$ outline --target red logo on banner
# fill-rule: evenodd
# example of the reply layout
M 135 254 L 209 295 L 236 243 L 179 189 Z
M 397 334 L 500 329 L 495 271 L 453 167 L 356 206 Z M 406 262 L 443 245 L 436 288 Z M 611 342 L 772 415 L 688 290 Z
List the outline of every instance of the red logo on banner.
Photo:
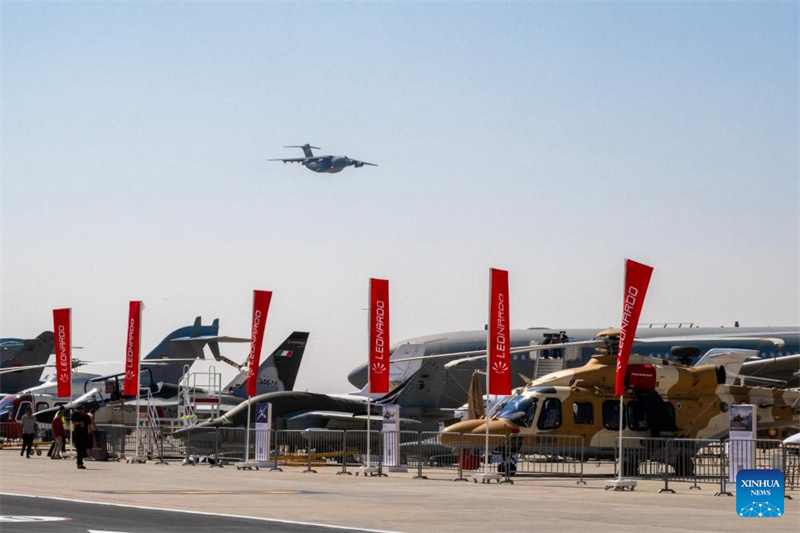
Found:
M 59 398 L 71 398 L 71 308 L 53 310 L 55 341 L 55 347 L 57 378 L 57 393 Z
M 389 293 L 388 280 L 377 279 L 371 278 L 370 283 L 370 312 L 369 359 L 370 363 L 369 370 L 369 393 L 389 393 L 389 349 L 390 345 L 389 326 L 390 322 L 389 305 Z
M 490 274 L 490 303 L 488 337 L 487 347 L 488 351 L 488 394 L 499 395 L 511 395 L 510 351 L 508 271 L 491 269 Z
M 260 362 L 260 355 L 266 322 L 272 295 L 271 291 L 254 290 L 250 353 L 248 357 L 248 378 L 247 393 L 249 397 L 255 395 L 257 386 L 258 376 L 258 369 Z
M 141 316 L 142 305 L 142 301 L 131 301 L 129 305 L 129 316 L 127 324 L 127 335 L 125 365 L 124 395 L 129 396 L 138 396 L 140 361 Z
M 652 267 L 630 260 L 626 260 L 626 270 L 624 298 L 619 343 L 619 348 L 616 372 L 615 396 L 620 396 L 624 394 L 624 382 L 633 339 L 635 335 L 647 290 L 653 270 Z

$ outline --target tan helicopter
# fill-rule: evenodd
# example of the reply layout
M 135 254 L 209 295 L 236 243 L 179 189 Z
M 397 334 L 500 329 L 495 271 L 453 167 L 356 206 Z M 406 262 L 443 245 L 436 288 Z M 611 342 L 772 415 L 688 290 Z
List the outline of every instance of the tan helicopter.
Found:
M 800 424 L 800 391 L 784 389 L 734 385 L 724 366 L 705 364 L 691 366 L 651 357 L 631 355 L 626 378 L 626 391 L 624 398 L 623 437 L 673 437 L 718 439 L 727 435 L 729 428 L 729 405 L 744 403 L 756 405 L 759 432 L 771 438 L 795 432 Z M 489 434 L 519 437 L 517 447 L 526 447 L 526 436 L 545 435 L 583 436 L 585 457 L 613 458 L 619 435 L 619 398 L 614 396 L 616 357 L 612 344 L 609 349 L 600 351 L 584 366 L 552 373 L 530 382 L 498 405 L 489 413 Z M 486 430 L 486 419 L 482 418 L 459 422 L 446 428 L 441 440 L 443 444 L 454 447 L 471 442 L 476 448 L 483 446 L 483 439 L 463 439 L 459 434 L 483 435 Z M 598 337 L 614 337 L 615 329 L 600 333 Z M 494 438 L 493 446 L 500 445 L 499 438 Z

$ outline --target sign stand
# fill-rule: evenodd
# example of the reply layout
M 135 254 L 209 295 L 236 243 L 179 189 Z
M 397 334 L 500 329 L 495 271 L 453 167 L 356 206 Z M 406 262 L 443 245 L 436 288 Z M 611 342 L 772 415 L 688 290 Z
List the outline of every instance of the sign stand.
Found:
M 491 461 L 491 457 L 489 447 L 490 395 L 491 355 L 490 357 L 492 342 L 493 318 L 492 307 L 494 304 L 492 296 L 493 292 L 492 284 L 493 278 L 490 270 L 489 322 L 487 329 L 486 346 L 487 350 L 486 359 L 486 396 L 484 412 L 485 426 L 485 434 L 484 465 L 483 472 L 473 472 L 471 476 L 474 482 L 489 483 L 494 480 L 500 483 L 503 477 L 500 473 L 493 473 L 489 471 L 489 466 Z
M 238 470 L 255 468 L 256 470 L 277 465 L 267 461 L 250 459 L 251 404 L 253 399 L 257 394 L 257 384 L 259 369 L 259 361 L 265 327 L 272 296 L 270 291 L 255 290 L 253 294 L 253 319 L 251 329 L 251 344 L 248 359 L 247 400 L 247 416 L 245 440 L 245 460 L 234 464 Z M 271 404 L 268 415 L 271 422 Z
M 140 455 L 141 445 L 140 413 L 141 397 L 141 386 L 140 382 L 141 368 L 141 363 L 137 352 L 136 359 L 137 357 L 136 363 L 138 366 L 136 373 L 136 389 L 137 393 L 136 418 L 136 427 L 135 431 L 136 437 L 136 450 L 135 455 L 127 460 L 128 463 L 134 463 L 139 464 L 146 463 L 147 459 L 147 455 Z M 141 331 L 141 324 L 138 332 L 139 340 L 138 344 L 140 347 Z M 141 313 L 141 307 L 139 312 Z
M 615 395 L 619 397 L 619 421 L 618 474 L 616 479 L 607 481 L 604 490 L 613 489 L 618 491 L 628 489 L 633 491 L 637 485 L 637 481 L 633 479 L 625 479 L 622 474 L 626 464 L 624 456 L 623 435 L 625 383 L 631 348 L 636 332 L 640 315 L 652 273 L 653 268 L 626 258 L 625 263 L 625 270 L 622 317 L 619 338 L 619 344 L 615 382 Z
M 371 465 L 371 395 L 373 391 L 373 378 L 372 374 L 378 364 L 388 372 L 388 365 L 384 366 L 382 362 L 376 363 L 374 356 L 380 352 L 380 359 L 383 359 L 384 350 L 388 351 L 389 344 L 388 339 L 389 312 L 388 305 L 389 298 L 388 289 L 388 280 L 382 280 L 371 278 L 369 287 L 367 331 L 368 335 L 368 361 L 370 365 L 367 384 L 367 417 L 366 448 L 366 462 L 356 470 L 356 476 L 360 473 L 366 476 L 379 476 L 383 475 L 380 467 Z M 386 330 L 386 337 L 385 344 L 378 346 L 378 315 L 382 309 L 385 318 Z M 383 390 L 383 385 L 379 385 L 380 393 L 387 393 L 388 389 Z

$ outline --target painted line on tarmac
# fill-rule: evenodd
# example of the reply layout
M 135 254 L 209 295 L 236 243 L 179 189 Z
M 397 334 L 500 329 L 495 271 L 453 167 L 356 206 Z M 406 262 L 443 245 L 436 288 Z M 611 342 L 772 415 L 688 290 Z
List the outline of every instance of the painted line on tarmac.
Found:
M 39 499 L 47 499 L 70 502 L 140 509 L 158 511 L 221 517 L 252 520 L 295 525 L 319 527 L 340 530 L 345 530 L 358 531 L 368 533 L 400 533 L 395 531 L 385 530 L 369 529 L 347 526 L 342 526 L 289 520 L 218 513 L 177 509 L 169 509 L 146 506 L 105 502 L 88 501 L 62 497 L 44 496 L 6 492 L 0 492 L 0 495 L 32 498 Z
M 158 495 L 165 494 L 188 495 L 286 495 L 299 495 L 320 494 L 322 493 L 297 490 L 270 490 L 262 491 L 256 490 L 252 491 L 240 490 L 227 490 L 203 489 L 172 491 L 164 490 L 146 490 L 89 490 L 81 492 L 100 494 L 113 495 L 124 495 L 128 494 L 141 495 Z

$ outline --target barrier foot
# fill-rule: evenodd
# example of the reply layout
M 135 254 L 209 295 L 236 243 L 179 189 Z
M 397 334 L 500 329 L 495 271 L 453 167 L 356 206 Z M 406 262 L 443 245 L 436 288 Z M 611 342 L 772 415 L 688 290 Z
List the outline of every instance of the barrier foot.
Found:
M 694 486 L 689 487 L 689 490 L 702 490 L 702 488 L 701 487 L 697 485 L 692 485 Z
M 462 481 L 467 482 L 468 480 L 468 479 L 461 477 L 460 477 L 453 480 L 455 482 Z
M 378 476 L 381 474 L 379 468 L 375 466 L 360 466 L 356 472 L 356 477 L 360 473 L 364 475 L 365 477 L 370 476 Z
M 675 491 L 672 489 L 667 488 L 663 488 L 658 491 L 659 494 L 668 492 L 669 493 L 675 494 Z
M 279 467 L 275 466 L 269 469 L 270 472 L 275 471 L 283 472 L 283 470 Z
M 482 483 L 491 483 L 492 480 L 496 480 L 499 484 L 504 476 L 496 473 L 476 472 L 471 474 L 472 479 L 476 484 L 479 480 Z
M 579 484 L 587 485 L 587 482 L 584 480 L 580 480 L 575 483 L 581 485 Z
M 604 490 L 614 489 L 616 491 L 623 491 L 627 489 L 633 491 L 638 484 L 636 480 L 630 479 L 613 479 L 606 482 Z
M 789 495 L 785 494 L 784 498 L 790 500 L 792 500 L 793 499 L 791 495 Z
M 350 472 L 346 471 L 340 471 L 336 473 L 337 477 L 339 475 L 354 475 Z
M 301 473 L 317 473 L 317 471 L 313 469 L 308 468 Z
M 513 485 L 514 483 L 514 481 L 510 479 L 506 479 L 506 480 L 499 481 L 499 484 L 508 484 Z
M 726 492 L 720 491 L 714 494 L 716 495 L 713 496 L 733 496 L 731 492 Z
M 427 476 L 421 475 L 415 475 L 411 478 L 414 479 L 423 479 L 427 480 L 428 478 Z

